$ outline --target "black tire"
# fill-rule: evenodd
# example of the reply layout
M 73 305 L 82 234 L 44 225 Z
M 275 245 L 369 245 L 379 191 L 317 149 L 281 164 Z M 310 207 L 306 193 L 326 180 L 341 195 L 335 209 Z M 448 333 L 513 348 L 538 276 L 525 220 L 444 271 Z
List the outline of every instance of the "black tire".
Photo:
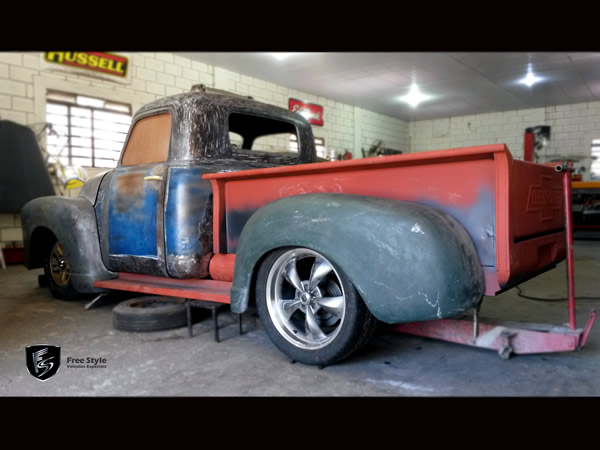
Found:
M 326 256 L 309 249 L 288 247 L 273 251 L 264 259 L 257 273 L 256 286 L 256 301 L 258 313 L 265 331 L 273 343 L 286 355 L 292 360 L 311 365 L 326 366 L 342 360 L 366 345 L 374 334 L 377 326 L 378 321 L 370 312 L 354 286 L 340 268 Z M 285 262 L 286 255 L 293 251 L 313 252 L 332 266 L 334 270 L 325 277 L 333 277 L 333 285 L 331 279 L 324 278 L 318 286 L 327 285 L 323 292 L 332 286 L 338 292 L 322 297 L 340 296 L 344 297 L 345 310 L 338 326 L 333 325 L 334 331 L 324 338 L 325 345 L 318 348 L 302 348 L 303 343 L 296 342 L 294 338 L 302 332 L 291 328 L 294 333 L 299 332 L 295 336 L 287 331 L 281 323 L 281 318 L 277 319 L 274 306 L 269 311 L 268 303 L 274 305 L 273 296 L 267 298 L 267 292 L 274 286 L 282 286 L 274 281 L 276 275 L 269 276 L 276 268 L 282 257 Z M 287 322 L 288 325 L 292 323 L 299 310 L 297 309 Z M 279 330 L 274 321 L 279 320 Z M 329 318 L 326 325 L 331 323 L 333 319 Z M 318 262 L 315 257 L 313 266 Z M 310 302 L 305 308 L 312 307 Z M 308 278 L 312 278 L 312 269 Z M 300 323 L 303 311 L 300 311 Z M 310 336 L 306 331 L 305 338 Z M 307 280 L 301 283 L 311 283 Z M 296 298 L 299 295 L 296 289 Z M 343 288 L 341 292 L 337 287 Z
M 127 331 L 156 331 L 177 328 L 181 327 L 187 324 L 187 316 L 185 303 L 185 299 L 172 297 L 158 296 L 146 296 L 123 301 L 113 308 L 113 327 L 118 330 Z
M 56 269 L 56 254 L 58 247 L 62 253 L 62 247 L 59 241 L 55 239 L 53 241 L 49 242 L 44 251 L 44 275 L 46 279 L 46 283 L 53 297 L 64 300 L 74 300 L 81 297 L 81 294 L 75 290 L 70 274 L 67 274 L 66 278 L 62 278 L 62 274 L 57 274 Z M 70 272 L 70 267 L 68 264 L 68 260 L 63 254 L 63 259 L 67 266 L 67 272 Z M 55 270 L 53 271 L 53 266 Z

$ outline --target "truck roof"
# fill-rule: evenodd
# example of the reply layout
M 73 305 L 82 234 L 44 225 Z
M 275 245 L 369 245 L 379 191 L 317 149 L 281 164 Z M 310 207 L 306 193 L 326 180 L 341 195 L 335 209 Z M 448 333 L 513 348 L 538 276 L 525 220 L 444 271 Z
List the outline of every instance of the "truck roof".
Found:
M 263 130 L 264 134 L 279 133 L 284 129 L 279 124 L 284 122 L 294 127 L 299 143 L 298 162 L 307 163 L 316 161 L 316 153 L 311 126 L 305 118 L 299 114 L 283 108 L 222 91 L 214 92 L 192 91 L 158 99 L 140 108 L 133 117 L 132 124 L 144 117 L 169 110 L 172 116 L 172 147 L 171 160 L 187 160 L 205 158 L 215 159 L 232 157 L 229 147 L 228 131 L 236 132 L 252 140 L 259 134 L 252 137 L 252 133 Z
M 227 112 L 231 110 L 235 110 L 239 112 L 248 112 L 261 113 L 268 116 L 274 116 L 291 121 L 301 126 L 310 127 L 310 125 L 306 119 L 299 114 L 278 106 L 272 105 L 249 98 L 233 94 L 206 92 L 195 91 L 164 97 L 147 104 L 140 108 L 134 115 L 134 120 L 139 116 L 145 115 L 153 110 L 166 108 L 179 109 L 191 109 L 199 112 L 209 107 L 215 108 Z

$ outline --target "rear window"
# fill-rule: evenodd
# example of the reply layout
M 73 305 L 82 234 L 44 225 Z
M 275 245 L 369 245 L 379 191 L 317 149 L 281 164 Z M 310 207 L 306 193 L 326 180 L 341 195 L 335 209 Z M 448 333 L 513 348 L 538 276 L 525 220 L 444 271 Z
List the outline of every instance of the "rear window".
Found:
M 229 131 L 230 145 L 235 149 L 246 151 L 289 154 L 291 156 L 297 158 L 297 154 L 290 149 L 290 138 L 292 135 L 296 141 L 298 137 L 296 126 L 291 123 L 279 120 L 254 115 L 239 113 L 231 113 L 229 117 Z

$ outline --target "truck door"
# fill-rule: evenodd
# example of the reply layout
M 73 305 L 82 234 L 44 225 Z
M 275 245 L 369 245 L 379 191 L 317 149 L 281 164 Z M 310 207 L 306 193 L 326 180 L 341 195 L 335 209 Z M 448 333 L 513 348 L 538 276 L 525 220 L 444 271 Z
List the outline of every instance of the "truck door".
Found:
M 115 171 L 111 181 L 108 196 L 108 207 L 105 239 L 110 269 L 119 272 L 141 273 L 165 276 L 163 208 L 171 127 L 171 114 L 165 111 L 140 119 L 135 123 L 128 140 L 119 166 Z

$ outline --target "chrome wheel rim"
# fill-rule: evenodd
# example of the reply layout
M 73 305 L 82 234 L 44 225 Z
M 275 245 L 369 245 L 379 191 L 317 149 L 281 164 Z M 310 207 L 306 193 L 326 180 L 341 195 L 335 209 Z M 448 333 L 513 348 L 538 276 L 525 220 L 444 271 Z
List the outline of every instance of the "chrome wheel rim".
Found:
M 339 275 L 330 261 L 322 255 L 310 249 L 299 248 L 287 251 L 278 258 L 270 269 L 267 279 L 266 302 L 271 321 L 282 336 L 296 347 L 311 350 L 317 350 L 331 343 L 340 332 L 345 318 L 346 304 L 345 293 Z
M 70 278 L 70 274 L 71 270 L 69 265 L 65 258 L 64 253 L 62 246 L 59 242 L 56 242 L 52 249 L 50 257 L 50 270 L 53 281 L 59 286 L 64 286 L 68 284 Z

